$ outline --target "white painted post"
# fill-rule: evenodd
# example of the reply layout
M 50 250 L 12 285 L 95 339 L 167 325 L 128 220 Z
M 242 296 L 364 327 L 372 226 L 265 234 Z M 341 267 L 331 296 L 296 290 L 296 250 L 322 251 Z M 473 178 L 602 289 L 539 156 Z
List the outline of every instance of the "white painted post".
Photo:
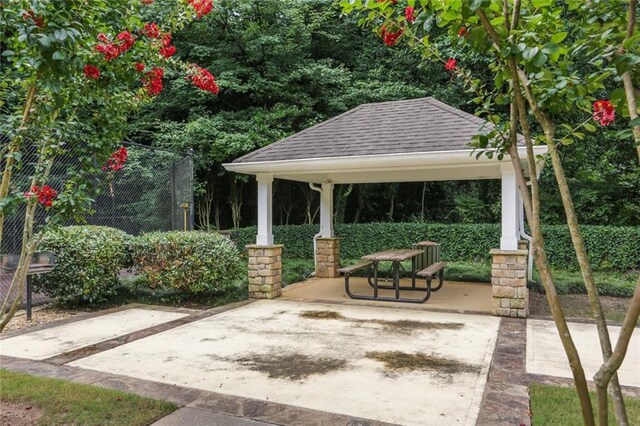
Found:
M 320 230 L 322 238 L 334 238 L 333 215 L 333 191 L 334 185 L 331 183 L 322 183 L 322 190 L 320 204 Z
M 519 237 L 518 232 L 518 192 L 515 172 L 511 164 L 501 164 L 501 187 L 502 209 L 502 228 L 500 246 L 500 250 L 517 250 Z
M 272 228 L 272 190 L 273 176 L 266 174 L 258 174 L 256 177 L 258 188 L 258 208 L 257 221 L 258 229 L 256 241 L 256 245 L 273 245 L 274 242 Z

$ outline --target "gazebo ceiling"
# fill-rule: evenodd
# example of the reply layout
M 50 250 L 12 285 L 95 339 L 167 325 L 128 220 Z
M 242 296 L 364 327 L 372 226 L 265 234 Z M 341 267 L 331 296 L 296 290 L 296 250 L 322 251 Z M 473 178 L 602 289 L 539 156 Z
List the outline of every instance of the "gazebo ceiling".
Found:
M 477 117 L 449 106 L 431 97 L 409 100 L 364 104 L 324 122 L 246 155 L 224 166 L 230 171 L 247 174 L 269 174 L 276 178 L 308 182 L 359 183 L 446 180 L 497 179 L 501 177 L 500 160 L 481 157 L 477 161 L 469 145 L 473 136 L 490 128 L 491 124 Z M 535 147 L 536 156 L 546 152 L 546 147 Z M 520 158 L 526 158 L 525 147 L 519 147 Z M 507 157 L 501 162 L 510 161 Z

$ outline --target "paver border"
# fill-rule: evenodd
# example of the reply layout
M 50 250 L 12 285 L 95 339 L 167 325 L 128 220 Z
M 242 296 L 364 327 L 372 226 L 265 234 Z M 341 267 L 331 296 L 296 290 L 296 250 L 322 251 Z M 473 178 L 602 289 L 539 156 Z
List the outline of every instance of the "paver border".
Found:
M 525 368 L 526 358 L 526 319 L 507 318 L 503 317 L 500 322 L 496 344 L 490 366 L 476 425 L 481 426 L 514 425 L 531 426 L 531 418 L 529 394 L 529 384 L 526 378 Z

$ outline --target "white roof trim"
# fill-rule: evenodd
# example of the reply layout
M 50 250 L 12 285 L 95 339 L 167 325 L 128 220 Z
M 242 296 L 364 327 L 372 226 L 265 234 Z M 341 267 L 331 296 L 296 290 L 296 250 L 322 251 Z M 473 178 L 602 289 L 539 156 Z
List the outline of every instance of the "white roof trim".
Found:
M 501 162 L 495 158 L 490 159 L 485 156 L 476 159 L 472 149 L 467 150 L 439 151 L 420 153 L 387 154 L 381 155 L 338 157 L 330 157 L 303 159 L 254 162 L 228 163 L 222 164 L 226 169 L 233 172 L 255 175 L 264 173 L 273 174 L 276 178 L 280 174 L 291 178 L 299 174 L 302 181 L 303 175 L 320 174 L 328 174 L 346 172 L 351 173 L 361 171 L 368 171 L 374 169 L 379 172 L 391 173 L 388 181 L 393 181 L 392 172 L 420 168 L 442 169 L 450 167 L 455 168 L 468 165 L 483 166 L 496 166 Z M 536 156 L 541 155 L 547 152 L 547 146 L 536 146 L 533 148 Z M 519 147 L 518 151 L 522 159 L 527 158 L 526 147 Z M 510 161 L 507 155 L 502 161 Z

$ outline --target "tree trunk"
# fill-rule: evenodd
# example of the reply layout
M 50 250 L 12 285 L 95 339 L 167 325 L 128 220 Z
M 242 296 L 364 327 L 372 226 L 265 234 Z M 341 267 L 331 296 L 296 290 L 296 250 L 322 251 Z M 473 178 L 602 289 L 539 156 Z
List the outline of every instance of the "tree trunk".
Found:
M 423 185 L 421 201 L 421 212 L 420 216 L 422 222 L 423 221 L 425 220 L 425 204 L 426 194 L 427 182 L 424 182 Z
M 364 207 L 366 196 L 367 191 L 368 187 L 367 184 L 361 184 L 358 189 L 357 200 L 357 206 L 354 215 L 353 223 L 359 223 L 361 213 Z
M 604 363 L 611 355 L 611 343 L 606 322 L 600 301 L 597 289 L 593 280 L 592 272 L 581 233 L 579 227 L 572 199 L 564 171 L 555 141 L 555 132 L 553 124 L 545 112 L 539 109 L 536 101 L 531 90 L 527 85 L 525 75 L 523 84 L 527 98 L 536 119 L 543 129 L 549 150 L 556 179 L 560 192 L 572 240 L 583 278 L 598 331 L 599 339 Z M 628 426 L 628 420 L 622 394 L 616 373 L 612 378 L 611 385 L 611 392 L 613 397 L 616 416 L 619 424 Z M 599 400 L 598 405 L 599 410 L 603 408 L 608 411 L 607 401 L 603 404 Z M 598 418 L 607 417 L 607 413 L 599 413 Z M 603 396 L 598 394 L 599 399 Z
M 229 196 L 229 202 L 231 207 L 233 228 L 236 229 L 240 227 L 241 217 L 241 209 L 243 200 L 242 197 L 242 184 L 235 180 L 232 180 L 231 190 Z
M 511 87 L 515 101 L 511 106 L 515 108 L 525 139 L 528 165 L 531 175 L 531 215 L 527 217 L 532 231 L 532 251 L 536 265 L 540 274 L 552 315 L 572 371 L 577 392 L 581 406 L 583 420 L 586 425 L 590 426 L 594 425 L 593 411 L 584 370 L 581 363 L 580 358 L 568 328 L 562 309 L 558 300 L 554 281 L 550 271 L 548 260 L 544 248 L 544 242 L 540 226 L 540 206 L 538 182 L 535 175 L 536 170 L 532 139 L 527 117 L 526 104 L 521 91 L 517 65 L 514 57 L 509 57 L 508 64 L 511 80 Z M 477 15 L 480 22 L 491 38 L 499 53 L 502 40 L 482 9 L 477 9 Z M 518 184 L 522 192 L 520 172 L 516 171 Z M 518 15 L 514 14 L 513 21 L 517 20 Z M 520 165 L 513 162 L 514 166 L 519 169 Z
M 636 90 L 634 86 L 632 77 L 630 72 L 628 71 L 622 74 L 622 79 L 630 117 L 630 121 L 638 119 Z M 637 0 L 629 0 L 629 13 L 625 37 L 625 41 L 629 39 L 634 35 L 636 22 Z M 633 135 L 639 162 L 640 162 L 640 124 L 633 126 Z M 620 52 L 625 51 L 621 45 Z
M 12 175 L 13 167 L 15 160 L 13 156 L 17 151 L 22 139 L 22 134 L 29 119 L 36 95 L 37 87 L 35 83 L 29 87 L 23 111 L 21 122 L 18 133 L 13 139 L 7 148 L 7 152 L 4 156 L 4 168 L 2 172 L 2 180 L 0 183 L 0 199 L 4 199 L 8 196 Z M 3 238 L 4 218 L 4 214 L 0 211 L 0 245 Z
M 612 346 L 606 321 L 596 286 L 593 278 L 592 269 L 589 261 L 584 242 L 578 223 L 572 199 L 559 154 L 554 140 L 548 137 L 547 141 L 557 182 L 567 218 L 567 222 L 581 272 L 585 285 L 598 332 L 604 363 L 612 355 Z M 624 401 L 617 374 L 613 374 L 611 385 L 611 390 L 617 419 L 620 425 L 628 425 L 628 421 Z M 599 400 L 599 417 L 601 418 L 600 409 L 602 405 Z M 609 410 L 605 403 L 605 411 Z
M 22 301 L 25 290 L 27 275 L 32 256 L 40 240 L 33 239 L 33 230 L 35 213 L 38 205 L 37 200 L 32 197 L 27 203 L 25 211 L 25 220 L 23 228 L 22 242 L 19 261 L 15 272 L 8 290 L 0 308 L 0 334 L 13 317 L 15 313 Z M 29 187 L 30 188 L 37 184 L 42 184 L 47 181 L 49 175 L 54 161 L 54 157 L 47 157 L 44 144 L 40 151 L 36 168 Z M 10 308 L 7 310 L 11 296 L 14 292 L 17 285 L 17 295 L 11 304 Z
M 608 425 L 607 412 L 607 389 L 609 381 L 615 376 L 625 357 L 631 337 L 636 326 L 640 315 L 640 278 L 639 278 L 628 310 L 623 321 L 623 322 L 615 349 L 610 357 L 604 362 L 599 370 L 594 377 L 594 381 L 596 384 L 596 391 L 598 399 L 598 413 L 599 425 L 604 426 Z

